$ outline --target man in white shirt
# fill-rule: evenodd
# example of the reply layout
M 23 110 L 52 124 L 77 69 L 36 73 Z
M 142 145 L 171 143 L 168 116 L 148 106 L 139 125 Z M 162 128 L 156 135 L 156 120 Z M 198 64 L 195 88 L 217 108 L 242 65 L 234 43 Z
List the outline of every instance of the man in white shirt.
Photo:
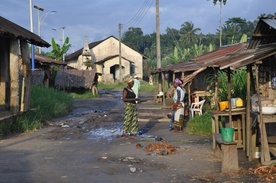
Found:
M 139 98 L 140 85 L 139 76 L 137 75 L 135 75 L 133 81 L 134 79 L 134 84 L 132 88 L 132 89 L 136 96 L 136 98 Z M 137 101 L 136 103 L 138 103 Z

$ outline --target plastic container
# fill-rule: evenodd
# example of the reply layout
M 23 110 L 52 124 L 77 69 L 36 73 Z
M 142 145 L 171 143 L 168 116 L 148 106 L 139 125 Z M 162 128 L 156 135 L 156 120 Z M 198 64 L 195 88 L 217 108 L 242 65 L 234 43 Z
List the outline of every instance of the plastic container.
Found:
M 236 103 L 236 107 L 243 107 L 243 100 L 241 98 L 237 98 Z
M 233 142 L 234 132 L 234 128 L 221 128 L 221 134 L 223 142 Z
M 228 101 L 222 101 L 218 103 L 220 104 L 219 105 L 220 111 L 223 111 L 228 108 Z
M 237 98 L 231 98 L 231 108 L 236 108 L 236 104 Z

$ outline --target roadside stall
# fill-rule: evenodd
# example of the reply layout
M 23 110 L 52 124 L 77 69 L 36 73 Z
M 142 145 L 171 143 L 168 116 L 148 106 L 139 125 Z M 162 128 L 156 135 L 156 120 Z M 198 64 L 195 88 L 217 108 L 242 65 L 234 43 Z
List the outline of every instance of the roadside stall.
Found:
M 276 31 L 276 17 L 264 17 L 260 18 L 253 35 L 249 43 L 242 43 L 221 47 L 213 52 L 207 53 L 190 61 L 179 63 L 175 66 L 171 66 L 153 72 L 152 74 L 156 74 L 162 72 L 169 72 L 173 74 L 173 78 L 181 76 L 183 80 L 189 96 L 189 104 L 191 104 L 191 96 L 193 92 L 198 97 L 203 93 L 209 96 L 208 89 L 197 91 L 195 85 L 198 80 L 205 71 L 212 71 L 216 80 L 212 83 L 216 86 L 209 91 L 213 92 L 215 104 L 219 103 L 220 94 L 219 92 L 221 88 L 218 87 L 217 78 L 218 72 L 224 72 L 228 78 L 225 81 L 227 93 L 225 97 L 228 104 L 224 109 L 218 108 L 219 110 L 212 112 L 212 121 L 213 147 L 216 151 L 218 142 L 224 146 L 224 155 L 222 168 L 223 172 L 238 170 L 237 148 L 242 148 L 249 161 L 255 158 L 261 157 L 261 162 L 264 166 L 275 162 L 276 152 L 276 134 L 273 134 L 276 128 L 271 124 L 276 124 L 276 118 L 274 110 L 276 107 Z M 238 106 L 238 99 L 242 97 L 232 95 L 232 87 L 231 74 L 237 70 L 242 70 L 246 72 L 242 77 L 247 79 L 244 90 L 245 94 L 241 103 Z M 227 121 L 228 127 L 233 128 L 234 132 L 232 139 L 228 142 L 222 140 L 221 129 L 223 121 Z M 230 163 L 235 164 L 230 167 L 226 166 Z

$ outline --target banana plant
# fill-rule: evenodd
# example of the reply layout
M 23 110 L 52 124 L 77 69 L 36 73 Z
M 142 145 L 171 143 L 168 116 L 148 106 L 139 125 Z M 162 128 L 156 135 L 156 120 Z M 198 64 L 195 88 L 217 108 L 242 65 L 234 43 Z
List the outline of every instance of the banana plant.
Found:
M 66 52 L 70 49 L 71 45 L 69 42 L 69 38 L 67 36 L 66 38 L 62 46 L 62 47 L 58 44 L 56 42 L 54 38 L 52 38 L 52 50 L 49 54 L 50 57 L 56 60 L 61 61 L 63 60 L 63 55 L 67 53 Z

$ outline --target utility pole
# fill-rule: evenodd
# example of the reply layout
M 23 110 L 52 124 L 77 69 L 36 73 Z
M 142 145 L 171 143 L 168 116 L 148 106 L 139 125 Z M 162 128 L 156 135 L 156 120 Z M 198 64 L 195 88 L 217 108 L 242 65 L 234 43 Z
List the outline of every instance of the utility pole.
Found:
M 33 34 L 34 31 L 33 30 L 33 9 L 32 0 L 29 0 L 30 15 L 30 30 Z M 34 46 L 35 45 L 31 44 L 31 55 L 32 69 L 33 71 L 35 68 L 35 63 L 34 54 L 35 56 L 34 51 Z
M 161 68 L 161 56 L 160 39 L 160 26 L 159 9 L 159 0 L 156 0 L 156 39 L 157 55 L 157 69 L 160 68 Z M 164 75 L 165 74 L 161 73 L 161 76 L 159 72 L 158 79 L 158 89 L 159 91 L 163 91 L 163 101 L 163 105 L 165 105 L 165 92 L 163 90 L 164 88 L 164 86 L 162 86 L 164 82 Z
M 119 24 L 119 81 L 122 82 L 122 64 L 121 61 L 122 63 L 121 59 L 122 60 L 121 56 L 122 58 L 121 53 L 121 36 L 122 24 Z
M 220 48 L 222 45 L 222 19 L 221 21 L 222 17 L 222 1 L 220 1 Z
M 160 27 L 159 12 L 159 0 L 156 0 L 156 33 L 157 49 L 157 69 L 160 68 L 161 68 L 161 56 L 160 41 Z
M 60 28 L 62 29 L 62 41 L 63 47 L 65 42 L 65 38 L 64 35 L 65 37 L 64 32 L 65 26 Z M 65 61 L 65 55 L 63 52 L 62 59 L 64 63 Z

